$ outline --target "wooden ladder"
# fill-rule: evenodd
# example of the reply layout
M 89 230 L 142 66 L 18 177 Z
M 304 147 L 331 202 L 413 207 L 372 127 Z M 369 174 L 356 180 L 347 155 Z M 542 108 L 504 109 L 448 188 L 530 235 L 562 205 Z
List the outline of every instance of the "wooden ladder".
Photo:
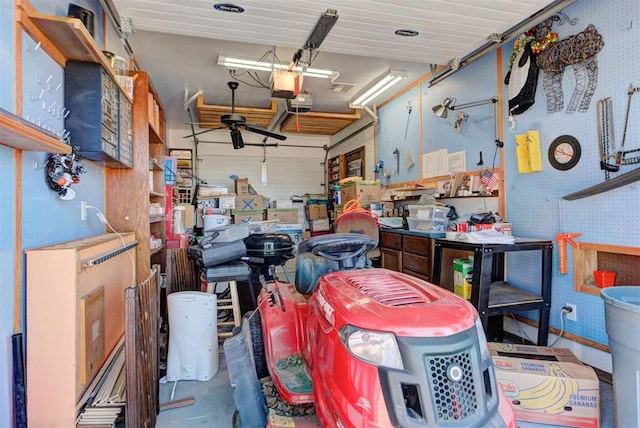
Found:
M 221 311 L 227 311 L 231 310 L 232 316 L 230 321 L 220 321 L 217 323 L 218 329 L 218 338 L 227 338 L 232 336 L 232 331 L 228 330 L 228 327 L 241 326 L 241 311 L 239 303 L 239 297 L 237 287 L 237 283 L 234 279 L 229 281 L 220 281 L 223 282 L 227 282 L 230 293 L 230 298 L 218 299 L 217 304 L 218 316 Z M 211 283 L 207 283 L 207 292 L 212 293 L 216 291 L 216 286 L 221 282 L 213 282 Z

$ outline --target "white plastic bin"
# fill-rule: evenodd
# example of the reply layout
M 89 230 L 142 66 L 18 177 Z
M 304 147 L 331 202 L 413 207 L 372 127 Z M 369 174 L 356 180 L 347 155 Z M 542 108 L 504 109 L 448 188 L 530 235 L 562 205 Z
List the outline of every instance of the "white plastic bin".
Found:
M 601 296 L 605 303 L 605 322 L 613 364 L 613 387 L 616 423 L 616 427 L 640 427 L 640 337 L 638 330 L 640 323 L 640 286 L 615 286 L 601 290 Z
M 217 302 L 216 295 L 197 291 L 174 292 L 167 296 L 169 324 L 169 336 L 166 377 L 168 381 L 189 380 L 196 380 L 205 381 L 210 379 L 218 372 L 219 364 L 217 326 Z

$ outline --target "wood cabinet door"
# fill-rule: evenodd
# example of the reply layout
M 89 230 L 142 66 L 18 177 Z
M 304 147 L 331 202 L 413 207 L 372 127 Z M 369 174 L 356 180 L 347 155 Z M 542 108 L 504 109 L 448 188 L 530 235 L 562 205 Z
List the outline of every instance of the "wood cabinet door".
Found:
M 402 250 L 402 240 L 403 236 L 398 233 L 380 231 L 380 248 L 389 248 L 397 250 Z
M 411 271 L 416 272 L 430 278 L 431 265 L 430 267 L 430 258 L 425 256 L 411 253 L 404 251 L 402 257 L 402 264 L 403 272 L 408 273 L 407 271 Z
M 399 272 L 403 271 L 402 270 L 402 252 L 398 250 L 391 249 L 385 248 L 381 248 L 382 260 L 382 267 L 391 270 Z
M 431 252 L 430 249 L 430 238 L 414 236 L 409 235 L 405 235 L 403 240 L 402 251 L 426 256 L 429 257 Z

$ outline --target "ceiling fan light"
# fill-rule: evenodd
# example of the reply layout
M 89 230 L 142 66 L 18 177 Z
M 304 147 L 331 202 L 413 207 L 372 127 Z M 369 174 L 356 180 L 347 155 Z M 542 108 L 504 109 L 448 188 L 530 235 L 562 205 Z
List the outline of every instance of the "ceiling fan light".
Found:
M 244 147 L 244 144 L 242 136 L 239 130 L 237 129 L 231 129 L 230 131 L 232 142 L 234 149 L 240 149 Z

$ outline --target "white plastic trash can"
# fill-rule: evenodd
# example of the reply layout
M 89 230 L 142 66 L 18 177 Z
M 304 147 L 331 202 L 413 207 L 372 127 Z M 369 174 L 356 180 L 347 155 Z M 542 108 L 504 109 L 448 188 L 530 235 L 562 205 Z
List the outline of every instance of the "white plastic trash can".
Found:
M 217 302 L 215 294 L 193 291 L 171 293 L 167 297 L 167 308 L 169 320 L 169 336 L 166 377 L 168 381 L 189 380 L 196 380 L 205 381 L 211 379 L 218 371 L 219 364 L 217 326 Z
M 640 335 L 638 331 L 640 324 L 640 286 L 614 286 L 601 290 L 601 296 L 605 303 L 605 320 L 613 366 L 613 386 L 616 423 L 616 427 L 640 427 Z

